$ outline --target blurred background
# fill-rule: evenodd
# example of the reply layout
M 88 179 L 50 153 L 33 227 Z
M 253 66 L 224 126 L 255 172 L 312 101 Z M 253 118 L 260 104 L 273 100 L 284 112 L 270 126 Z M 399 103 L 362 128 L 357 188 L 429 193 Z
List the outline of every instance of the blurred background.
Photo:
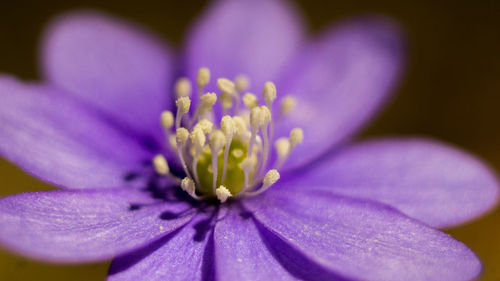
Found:
M 314 33 L 346 17 L 363 13 L 382 13 L 399 21 L 408 34 L 410 50 L 409 68 L 395 98 L 388 108 L 360 137 L 388 135 L 413 135 L 428 136 L 457 145 L 477 155 L 491 164 L 496 171 L 500 173 L 500 55 L 500 1 L 491 0 L 473 1 L 449 1 L 395 0 L 319 1 L 295 0 L 295 4 L 301 10 L 309 25 L 310 32 Z M 8 72 L 25 79 L 38 79 L 37 47 L 40 34 L 49 19 L 60 12 L 81 8 L 92 8 L 106 11 L 144 25 L 179 47 L 190 22 L 207 6 L 208 1 L 134 1 L 130 0 L 112 1 L 77 1 L 61 0 L 27 1 L 3 1 L 0 11 L 0 72 Z M 18 257 L 0 249 L 0 280 L 105 280 L 108 263 L 77 266 L 64 266 L 40 263 Z M 500 280 L 500 209 L 476 221 L 447 231 L 456 238 L 464 242 L 477 253 L 484 263 L 484 271 L 481 280 Z M 52 187 L 30 176 L 0 158 L 0 196 L 29 191 L 51 189 Z

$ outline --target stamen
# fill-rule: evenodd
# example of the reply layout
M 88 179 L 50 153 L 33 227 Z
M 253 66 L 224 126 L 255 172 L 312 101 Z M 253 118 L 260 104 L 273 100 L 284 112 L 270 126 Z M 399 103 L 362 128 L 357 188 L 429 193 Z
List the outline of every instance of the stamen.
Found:
M 261 110 L 262 120 L 261 129 L 263 140 L 263 148 L 262 161 L 260 167 L 260 168 L 257 174 L 260 176 L 264 171 L 263 171 L 267 165 L 267 163 L 269 156 L 269 152 L 270 148 L 268 134 L 268 125 L 271 123 L 272 119 L 271 113 L 267 106 L 261 106 Z
M 233 119 L 235 126 L 235 134 L 240 138 L 243 140 L 245 140 L 246 136 L 246 134 L 248 131 L 246 123 L 244 119 L 240 116 L 234 116 Z
M 261 109 L 260 107 L 256 107 L 251 110 L 250 118 L 251 132 L 251 134 L 249 146 L 249 156 L 251 156 L 253 152 L 253 148 L 257 134 L 259 128 L 260 128 L 262 121 L 262 116 Z
M 180 97 L 182 98 L 178 98 L 176 102 L 177 109 L 176 120 L 176 129 L 178 129 L 180 127 L 182 118 L 189 110 L 190 109 L 191 101 L 189 97 Z
M 156 155 L 153 159 L 153 165 L 155 169 L 156 173 L 165 176 L 169 174 L 169 169 L 168 164 L 164 156 L 160 154 L 158 155 Z
M 213 194 L 215 194 L 216 190 L 217 171 L 218 169 L 217 160 L 219 152 L 225 144 L 226 139 L 224 135 L 220 130 L 215 130 L 210 136 L 209 143 L 211 151 L 212 162 L 213 178 L 213 184 L 212 188 L 213 190 Z
M 249 186 L 249 178 L 251 170 L 255 167 L 257 160 L 255 156 L 255 155 L 248 157 L 241 162 L 240 167 L 244 172 L 244 187 L 242 191 L 239 193 L 241 194 L 245 193 Z
M 208 112 L 212 111 L 212 108 L 216 101 L 217 101 L 217 97 L 215 93 L 206 93 L 200 97 L 200 103 L 197 108 L 192 118 L 191 122 L 193 122 L 199 118 L 199 117 Z
M 188 78 L 182 77 L 183 78 L 179 78 L 176 82 L 175 87 L 176 96 L 177 98 L 186 97 L 190 96 L 191 94 L 192 89 L 190 80 Z
M 197 75 L 197 80 L 198 94 L 200 97 L 203 93 L 204 89 L 209 82 L 210 80 L 210 71 L 208 68 L 204 67 L 202 68 L 200 68 Z
M 217 188 L 215 193 L 220 202 L 222 203 L 226 202 L 229 197 L 233 197 L 232 196 L 231 192 L 225 187 L 226 186 L 220 185 L 219 188 Z
M 153 165 L 156 172 L 160 175 L 165 176 L 171 179 L 174 183 L 178 184 L 180 183 L 180 179 L 170 173 L 169 167 L 167 161 L 163 155 L 159 154 L 153 158 Z
M 236 90 L 235 85 L 233 82 L 225 78 L 219 78 L 217 81 L 217 85 L 218 87 L 221 91 L 220 100 L 222 104 L 224 113 L 222 114 L 226 114 L 233 104 L 232 98 L 235 97 L 237 105 L 238 103 L 239 105 L 239 96 Z
M 196 183 L 198 186 L 199 184 L 199 180 L 197 170 L 197 166 L 204 144 L 205 146 L 206 139 L 205 135 L 201 128 L 195 128 L 192 132 L 190 137 L 191 139 L 191 143 L 193 144 L 195 153 L 193 158 L 192 165 L 192 169 Z
M 295 128 L 291 130 L 290 135 L 290 149 L 296 148 L 295 147 L 296 145 L 301 143 L 303 140 L 303 133 L 302 129 L 298 128 Z
M 258 101 L 255 95 L 251 93 L 246 93 L 243 97 L 243 101 L 246 107 L 250 110 L 253 108 L 258 106 Z
M 290 142 L 287 137 L 283 137 L 278 139 L 277 139 L 275 143 L 275 147 L 278 157 L 275 166 L 275 168 L 279 169 L 284 163 L 287 157 L 290 150 Z
M 282 99 L 281 104 L 280 112 L 280 116 L 283 116 L 287 114 L 292 111 L 295 107 L 296 103 L 296 101 L 293 97 L 289 96 L 287 96 Z
M 204 134 L 208 134 L 212 131 L 213 127 L 213 123 L 210 121 L 206 119 L 202 119 L 194 126 L 193 130 L 195 130 L 198 128 L 202 130 Z
M 188 193 L 191 197 L 197 200 L 201 200 L 203 198 L 198 196 L 195 194 L 196 188 L 195 184 L 191 178 L 187 177 L 185 177 L 181 182 L 181 189 Z
M 263 182 L 263 184 L 260 189 L 257 190 L 252 192 L 247 192 L 246 191 L 245 196 L 255 196 L 265 191 L 280 179 L 280 175 L 278 171 L 274 169 L 273 170 L 269 170 L 264 177 Z
M 171 133 L 171 129 L 174 123 L 174 118 L 172 112 L 168 111 L 163 111 L 160 118 L 161 124 L 164 130 L 165 138 L 168 142 L 170 148 L 176 149 L 174 145 L 173 147 L 170 141 L 172 137 Z
M 277 96 L 277 92 L 275 84 L 272 82 L 266 82 L 264 86 L 263 95 L 266 105 L 270 111 L 272 116 L 272 107 L 273 103 Z M 274 124 L 271 120 L 270 127 L 270 136 L 271 142 L 274 137 Z
M 226 137 L 226 143 L 224 153 L 223 172 L 222 176 L 221 183 L 224 183 L 226 175 L 227 168 L 227 164 L 229 153 L 230 146 L 231 144 L 235 129 L 235 125 L 233 119 L 228 115 L 227 115 L 222 118 L 221 123 L 221 130 L 224 134 Z
M 188 169 L 186 164 L 184 155 L 185 145 L 188 139 L 189 135 L 189 134 L 188 130 L 182 127 L 176 130 L 176 136 L 177 146 L 176 144 L 178 156 L 181 162 L 182 168 L 183 166 L 184 171 L 188 177 L 191 177 Z
M 247 90 L 250 84 L 250 82 L 247 76 L 243 75 L 237 75 L 235 79 L 235 87 L 237 92 L 241 93 Z

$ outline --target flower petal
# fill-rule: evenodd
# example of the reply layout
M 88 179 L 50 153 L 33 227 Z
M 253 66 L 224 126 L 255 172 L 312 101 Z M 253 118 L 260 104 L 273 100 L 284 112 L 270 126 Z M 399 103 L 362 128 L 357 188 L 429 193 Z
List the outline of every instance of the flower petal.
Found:
M 247 216 L 243 213 L 239 213 L 233 208 L 217 222 L 214 233 L 216 269 L 218 280 L 298 280 L 284 269 L 268 250 L 260 237 L 258 230 L 250 216 Z
M 159 119 L 161 111 L 169 106 L 171 101 L 167 98 L 171 88 L 170 83 L 173 75 L 172 56 L 166 46 L 151 35 L 139 28 L 107 15 L 96 12 L 74 12 L 59 17 L 51 24 L 46 32 L 42 47 L 42 60 L 44 74 L 49 81 L 75 95 L 82 100 L 95 106 L 126 126 L 135 129 L 142 133 L 160 132 Z
M 190 220 L 191 215 L 187 214 L 176 219 L 166 220 L 161 219 L 162 212 L 181 212 L 190 206 L 183 204 L 159 204 L 144 192 L 119 189 L 112 190 L 86 191 L 76 191 L 62 190 L 21 194 L 10 196 L 0 199 L 0 243 L 15 251 L 31 257 L 58 262 L 83 262 L 104 260 L 140 247 L 149 242 L 180 227 Z M 134 208 L 130 206 L 143 206 Z
M 324 268 L 348 279 L 377 280 L 470 280 L 479 275 L 481 268 L 480 260 L 465 245 L 446 234 L 430 228 L 400 213 L 394 209 L 382 204 L 324 193 L 311 193 L 306 191 L 288 192 L 270 190 L 260 197 L 245 201 L 245 206 L 249 206 L 258 221 L 274 235 L 279 242 L 289 244 L 291 250 Z M 305 191 L 309 187 L 304 186 Z
M 435 141 L 420 139 L 382 139 L 363 142 L 347 147 L 327 161 L 310 170 L 309 174 L 303 175 L 285 188 L 290 189 L 294 186 L 299 190 L 306 184 L 315 187 L 310 192 L 318 190 L 329 191 L 340 194 L 379 201 L 395 207 L 408 215 L 418 219 L 434 227 L 444 227 L 458 224 L 471 219 L 481 214 L 495 206 L 498 200 L 498 183 L 490 169 L 483 163 L 474 157 L 459 150 Z
M 291 71 L 279 80 L 280 92 L 291 95 L 297 99 L 295 109 L 282 120 L 277 120 L 277 136 L 286 136 L 293 127 L 301 127 L 304 131 L 304 142 L 297 146 L 285 165 L 290 168 L 302 166 L 317 158 L 333 147 L 350 136 L 371 119 L 387 98 L 398 79 L 404 58 L 404 51 L 402 35 L 395 25 L 382 18 L 362 18 L 345 22 L 323 34 L 319 40 L 305 49 L 295 61 L 286 68 Z
M 141 161 L 150 159 L 148 154 L 139 144 L 137 140 L 120 132 L 114 127 L 109 124 L 98 114 L 85 108 L 54 89 L 40 85 L 24 84 L 12 78 L 0 77 L 0 94 L 2 101 L 0 105 L 0 152 L 3 156 L 19 165 L 29 172 L 43 179 L 56 185 L 73 188 L 87 188 L 122 187 L 125 183 L 124 178 L 128 172 L 137 168 Z
M 194 26 L 188 38 L 186 54 L 187 61 L 185 66 L 187 73 L 190 77 L 195 77 L 199 67 L 209 67 L 214 78 L 225 77 L 232 80 L 236 75 L 243 74 L 249 77 L 255 91 L 261 91 L 265 81 L 275 78 L 282 69 L 285 62 L 295 53 L 303 38 L 302 21 L 296 13 L 285 1 L 277 0 L 222 0 L 215 3 L 201 18 Z M 210 89 L 214 90 L 215 81 L 212 81 Z
M 108 278 L 109 281 L 131 280 L 148 280 L 152 281 L 175 280 L 214 280 L 209 278 L 213 275 L 213 242 L 212 227 L 213 219 L 204 215 L 199 215 L 177 233 L 173 233 L 144 248 L 114 259 L 110 267 Z

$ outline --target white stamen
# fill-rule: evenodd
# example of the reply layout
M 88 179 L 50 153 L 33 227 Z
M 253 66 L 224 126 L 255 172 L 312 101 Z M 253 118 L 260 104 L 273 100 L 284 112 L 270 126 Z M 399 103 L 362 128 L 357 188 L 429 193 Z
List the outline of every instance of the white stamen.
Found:
M 183 166 L 184 171 L 188 177 L 191 177 L 185 161 L 184 152 L 185 145 L 189 137 L 189 133 L 187 129 L 181 127 L 176 130 L 176 139 L 177 143 L 176 145 L 177 149 L 177 153 L 181 162 L 182 168 Z
M 224 135 L 220 130 L 217 130 L 211 133 L 209 140 L 209 144 L 211 151 L 212 160 L 213 178 L 213 187 L 212 185 L 213 192 L 215 195 L 216 188 L 217 172 L 218 168 L 217 161 L 219 152 L 225 144 L 226 140 L 225 136 Z
M 171 129 L 174 124 L 174 119 L 173 115 L 171 111 L 163 111 L 161 114 L 161 124 L 164 129 L 167 130 Z
M 296 103 L 296 101 L 293 97 L 289 96 L 287 96 L 283 98 L 281 102 L 280 115 L 283 116 L 287 114 L 292 111 L 295 107 Z
M 258 101 L 255 95 L 251 93 L 246 93 L 243 97 L 243 101 L 246 107 L 251 110 L 253 108 L 258 106 Z
M 284 162 L 287 158 L 290 151 L 290 142 L 287 137 L 284 137 L 277 139 L 275 143 L 275 147 L 278 157 L 276 161 L 275 168 L 280 168 L 283 164 Z
M 253 148 L 259 127 L 260 127 L 262 122 L 263 122 L 263 119 L 261 111 L 262 111 L 260 107 L 256 107 L 251 110 L 250 118 L 251 132 L 251 134 L 249 146 L 249 156 L 251 156 L 253 152 Z
M 260 189 L 257 190 L 253 192 L 247 192 L 246 191 L 245 196 L 254 196 L 260 194 L 265 191 L 280 179 L 280 175 L 278 171 L 274 169 L 268 171 L 264 177 L 263 182 L 263 184 Z
M 217 81 L 217 85 L 220 90 L 224 93 L 230 94 L 234 94 L 236 90 L 235 89 L 235 84 L 231 81 L 225 78 L 219 78 Z
M 169 167 L 167 162 L 164 156 L 160 154 L 157 154 L 153 159 L 153 165 L 155 169 L 156 173 L 165 176 L 169 174 Z
M 197 128 L 192 131 L 192 132 L 190 136 L 192 145 L 194 146 L 194 155 L 192 163 L 192 169 L 197 186 L 198 184 L 199 186 L 199 181 L 197 169 L 197 166 L 201 153 L 206 141 L 206 137 L 201 128 Z
M 191 101 L 189 97 L 182 97 L 178 99 L 177 99 L 176 103 L 177 109 L 176 120 L 176 129 L 178 129 L 180 127 L 182 118 L 189 110 L 190 109 Z
M 199 118 L 199 117 L 208 112 L 212 111 L 212 108 L 216 101 L 217 101 L 217 97 L 215 93 L 206 93 L 200 97 L 200 103 L 197 108 L 192 118 L 191 122 L 193 122 Z
M 237 92 L 241 93 L 248 89 L 250 82 L 248 78 L 244 75 L 238 75 L 235 79 L 235 87 Z
M 263 173 L 265 168 L 267 167 L 267 163 L 269 158 L 269 153 L 270 149 L 268 133 L 268 126 L 271 122 L 272 118 L 271 113 L 267 106 L 261 106 L 261 114 L 262 118 L 261 129 L 263 140 L 263 152 L 259 172 L 258 170 L 258 174 L 259 178 L 262 173 Z
M 222 118 L 221 123 L 221 131 L 223 132 L 226 137 L 226 143 L 224 153 L 223 172 L 221 180 L 221 183 L 224 183 L 226 175 L 227 169 L 227 165 L 230 147 L 234 133 L 235 129 L 235 125 L 233 119 L 228 115 L 227 115 Z
M 233 195 L 231 193 L 225 186 L 221 185 L 216 189 L 216 193 L 215 193 L 220 202 L 222 203 L 226 202 L 227 199 Z
M 195 130 L 198 128 L 202 130 L 204 134 L 208 134 L 212 131 L 213 127 L 213 123 L 210 121 L 206 119 L 202 119 L 194 126 L 193 130 Z
M 186 97 L 190 96 L 191 94 L 192 89 L 190 80 L 188 78 L 182 77 L 184 78 L 180 78 L 176 81 L 175 88 L 176 96 L 177 98 Z
M 272 108 L 272 104 L 276 98 L 277 94 L 276 88 L 274 83 L 272 82 L 266 82 L 264 88 L 263 92 L 263 96 L 265 100 L 266 104 L 270 109 Z
M 243 193 L 248 189 L 249 185 L 249 178 L 251 170 L 254 168 L 257 162 L 256 156 L 254 155 L 249 157 L 248 157 L 243 160 L 240 165 L 240 167 L 244 172 L 244 187 L 242 191 L 239 193 Z
M 176 136 L 174 133 L 173 135 L 169 135 L 168 137 L 168 141 L 171 148 L 175 150 L 177 147 L 177 143 Z
M 290 144 L 292 150 L 296 145 L 301 143 L 303 140 L 303 133 L 302 129 L 298 128 L 295 128 L 291 130 L 290 135 Z
M 197 76 L 197 85 L 199 90 L 203 90 L 204 87 L 209 83 L 210 79 L 210 71 L 208 68 L 204 67 L 203 67 L 199 69 Z
M 242 138 L 243 135 L 247 133 L 247 127 L 246 123 L 242 117 L 240 116 L 234 116 L 233 119 L 235 126 L 235 134 Z
M 192 179 L 188 177 L 185 177 L 181 182 L 181 189 L 188 193 L 191 197 L 197 200 L 199 200 L 203 198 L 198 196 L 197 196 L 195 192 L 196 190 L 196 186 Z
M 219 99 L 223 107 L 224 113 L 225 114 L 227 113 L 228 109 L 230 109 L 231 108 L 233 104 L 232 95 L 229 93 L 223 92 L 219 97 Z

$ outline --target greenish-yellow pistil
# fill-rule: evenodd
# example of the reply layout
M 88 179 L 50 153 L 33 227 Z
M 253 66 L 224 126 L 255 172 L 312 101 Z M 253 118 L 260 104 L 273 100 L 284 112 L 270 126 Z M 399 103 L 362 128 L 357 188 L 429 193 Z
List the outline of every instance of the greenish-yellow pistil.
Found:
M 239 76 L 233 81 L 223 78 L 216 79 L 220 93 L 204 93 L 204 89 L 210 80 L 210 71 L 206 68 L 201 68 L 198 73 L 197 82 L 197 92 L 198 106 L 189 117 L 192 89 L 191 82 L 186 78 L 180 78 L 175 85 L 177 112 L 175 116 L 169 111 L 162 112 L 161 123 L 166 136 L 167 147 L 177 153 L 186 176 L 181 180 L 170 173 L 167 161 L 163 155 L 154 156 L 153 163 L 156 172 L 173 180 L 194 199 L 200 200 L 205 198 L 216 197 L 222 203 L 231 197 L 253 196 L 262 193 L 280 178 L 278 171 L 296 145 L 303 141 L 303 131 L 298 128 L 293 129 L 288 137 L 278 138 L 274 144 L 277 157 L 272 166 L 269 162 L 274 132 L 273 115 L 273 104 L 277 97 L 275 85 L 271 82 L 265 82 L 263 93 L 265 105 L 259 105 L 257 97 L 251 93 L 245 93 L 250 81 L 244 76 Z M 281 100 L 280 118 L 292 111 L 296 103 L 292 97 L 286 97 Z M 212 123 L 215 117 L 212 109 L 218 99 L 223 113 L 220 124 Z M 246 107 L 240 108 L 241 102 Z M 175 124 L 175 134 L 172 132 Z

